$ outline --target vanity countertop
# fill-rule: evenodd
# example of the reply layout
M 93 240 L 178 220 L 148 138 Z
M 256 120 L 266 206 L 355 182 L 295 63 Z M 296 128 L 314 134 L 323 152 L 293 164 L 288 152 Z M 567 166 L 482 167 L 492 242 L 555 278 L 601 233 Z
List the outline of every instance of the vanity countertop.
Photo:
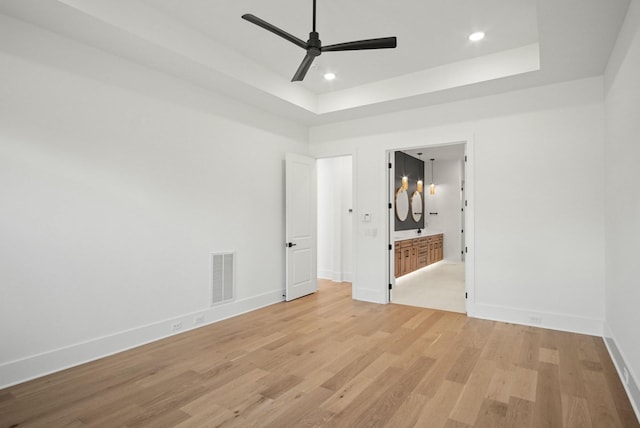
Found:
M 394 240 L 397 241 L 401 240 L 412 239 L 428 236 L 443 234 L 443 232 L 439 230 L 433 230 L 423 229 L 419 235 L 416 230 L 399 231 L 394 232 Z

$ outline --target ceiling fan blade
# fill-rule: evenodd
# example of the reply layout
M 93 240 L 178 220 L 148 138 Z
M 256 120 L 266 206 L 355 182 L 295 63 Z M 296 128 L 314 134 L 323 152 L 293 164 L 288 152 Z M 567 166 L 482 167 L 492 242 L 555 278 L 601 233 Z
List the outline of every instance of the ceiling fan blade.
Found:
M 271 32 L 291 42 L 304 49 L 307 49 L 307 43 L 300 39 L 263 20 L 251 14 L 243 14 L 242 18 Z
M 302 81 L 309 69 L 316 55 L 312 55 L 311 53 L 307 53 L 295 74 L 294 75 L 291 81 Z
M 397 37 L 387 37 L 385 38 L 380 38 L 355 41 L 324 46 L 320 49 L 323 52 L 340 51 L 357 50 L 376 49 L 395 48 L 397 45 Z

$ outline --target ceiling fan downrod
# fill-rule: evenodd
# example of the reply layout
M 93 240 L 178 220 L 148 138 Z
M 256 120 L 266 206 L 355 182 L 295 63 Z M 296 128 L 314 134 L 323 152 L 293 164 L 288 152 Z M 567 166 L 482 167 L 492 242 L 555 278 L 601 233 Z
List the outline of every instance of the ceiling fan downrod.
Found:
M 397 41 L 396 37 L 390 37 L 362 40 L 335 44 L 327 46 L 322 46 L 316 27 L 316 0 L 313 0 L 312 21 L 312 30 L 309 34 L 309 38 L 306 42 L 267 22 L 251 14 L 243 14 L 242 18 L 269 31 L 278 36 L 306 50 L 306 54 L 291 81 L 302 81 L 306 75 L 314 59 L 323 52 L 377 49 L 397 48 Z

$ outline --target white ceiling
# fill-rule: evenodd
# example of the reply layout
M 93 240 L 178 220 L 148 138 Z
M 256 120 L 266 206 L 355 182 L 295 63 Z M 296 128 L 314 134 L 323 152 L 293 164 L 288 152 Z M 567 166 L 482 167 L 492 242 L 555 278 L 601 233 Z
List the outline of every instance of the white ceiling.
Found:
M 175 76 L 204 88 L 223 93 L 285 117 L 311 125 L 422 106 L 602 74 L 625 15 L 629 0 L 398 0 L 393 2 L 378 0 L 318 0 L 317 29 L 324 44 L 379 37 L 398 36 L 398 48 L 372 51 L 329 52 L 320 56 L 304 82 L 289 82 L 305 53 L 302 49 L 240 18 L 243 13 L 251 13 L 306 41 L 311 27 L 312 0 L 0 0 L 0 13 L 40 26 L 86 44 Z M 466 39 L 470 32 L 486 31 L 486 39 L 475 44 Z M 338 77 L 331 84 L 321 78 L 324 71 L 334 71 Z
M 393 2 L 376 0 L 317 0 L 317 29 L 324 45 L 378 37 L 396 36 L 399 41 L 396 50 L 326 53 L 316 59 L 317 68 L 300 84 L 315 93 L 329 92 L 406 74 L 488 54 L 528 45 L 538 41 L 535 0 L 434 1 L 416 0 L 402 0 Z M 285 79 L 291 79 L 304 55 L 304 50 L 239 18 L 243 13 L 251 13 L 306 41 L 312 25 L 311 16 L 312 0 L 271 0 L 258 2 L 249 0 L 181 0 L 142 0 L 147 5 L 158 8 L 212 38 L 219 41 L 281 75 Z M 488 36 L 482 43 L 472 43 L 467 38 L 473 31 L 485 31 Z M 334 71 L 339 78 L 329 83 L 322 76 L 327 71 Z
M 436 161 L 451 160 L 463 160 L 465 153 L 465 146 L 464 142 L 459 144 L 454 144 L 439 146 L 419 148 L 418 149 L 404 150 L 405 153 L 409 155 L 427 162 L 432 158 Z

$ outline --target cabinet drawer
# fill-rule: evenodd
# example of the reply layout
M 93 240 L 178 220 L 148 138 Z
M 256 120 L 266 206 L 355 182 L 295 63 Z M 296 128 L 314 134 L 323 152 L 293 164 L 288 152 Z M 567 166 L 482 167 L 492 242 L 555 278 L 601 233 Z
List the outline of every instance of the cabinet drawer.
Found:
M 404 248 L 411 247 L 412 245 L 412 240 L 404 240 L 402 241 L 396 241 L 396 246 L 399 246 L 399 248 Z

